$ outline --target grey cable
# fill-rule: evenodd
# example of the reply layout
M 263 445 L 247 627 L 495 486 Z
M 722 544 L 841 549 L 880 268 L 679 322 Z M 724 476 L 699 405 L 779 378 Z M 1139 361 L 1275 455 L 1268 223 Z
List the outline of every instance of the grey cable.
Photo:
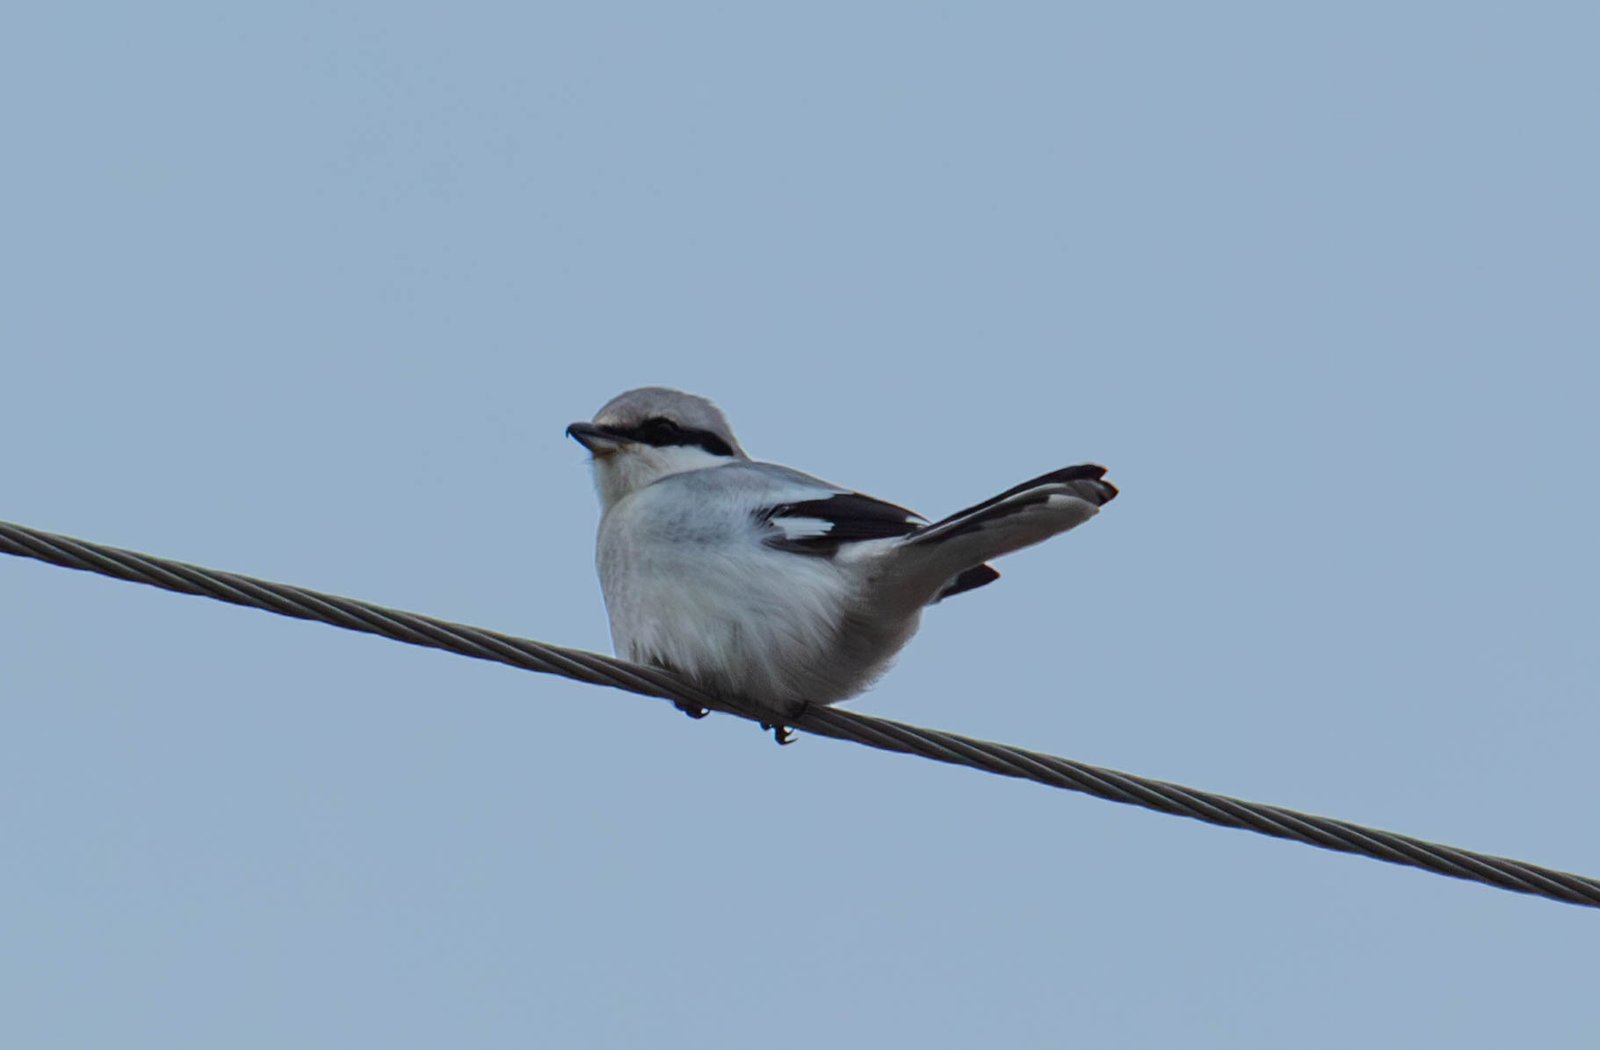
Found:
M 1600 907 L 1600 880 L 1269 805 L 1250 802 L 1018 748 L 828 707 L 812 706 L 792 721 L 794 729 L 970 767 L 1228 827 L 1233 827 L 1584 906 Z M 541 672 L 733 714 L 753 721 L 771 722 L 772 714 L 732 705 L 667 672 L 581 650 L 556 646 L 336 596 L 118 549 L 0 521 L 0 552 L 309 620 Z

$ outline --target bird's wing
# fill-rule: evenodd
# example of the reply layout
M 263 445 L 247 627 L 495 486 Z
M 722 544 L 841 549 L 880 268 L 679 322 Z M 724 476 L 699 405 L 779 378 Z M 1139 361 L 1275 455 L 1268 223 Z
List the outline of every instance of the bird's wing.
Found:
M 927 520 L 903 507 L 854 492 L 835 492 L 808 499 L 777 504 L 763 509 L 759 517 L 770 531 L 763 540 L 767 545 L 786 551 L 814 556 L 834 557 L 846 544 L 907 536 L 927 527 Z M 988 584 L 999 578 L 999 572 L 985 563 L 962 569 L 934 597 L 933 602 Z
M 925 526 L 927 520 L 905 508 L 854 492 L 834 492 L 803 500 L 780 503 L 763 508 L 757 516 L 769 529 L 764 541 L 767 545 L 792 552 L 832 557 L 845 544 L 907 535 Z

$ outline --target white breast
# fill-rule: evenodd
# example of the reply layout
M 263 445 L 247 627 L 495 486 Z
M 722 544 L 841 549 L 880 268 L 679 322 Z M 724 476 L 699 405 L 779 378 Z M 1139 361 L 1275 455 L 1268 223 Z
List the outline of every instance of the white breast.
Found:
M 893 640 L 859 628 L 854 614 L 863 576 L 859 566 L 766 547 L 737 488 L 710 485 L 692 475 L 679 475 L 641 489 L 612 505 L 602 520 L 597 547 L 597 561 L 616 651 L 630 660 L 672 667 L 713 691 L 787 710 L 802 700 L 826 704 L 861 691 L 916 627 L 913 619 Z

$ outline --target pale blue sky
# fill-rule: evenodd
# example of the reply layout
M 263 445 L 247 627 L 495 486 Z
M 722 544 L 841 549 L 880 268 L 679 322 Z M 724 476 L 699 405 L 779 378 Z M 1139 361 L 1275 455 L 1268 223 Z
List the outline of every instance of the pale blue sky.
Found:
M 561 430 L 628 385 L 675 384 L 719 399 L 751 451 L 938 515 L 1067 462 L 1104 461 L 1125 495 L 1084 530 L 1002 562 L 1002 582 L 935 609 L 896 669 L 858 709 L 1599 875 L 1595 544 L 1600 242 L 1594 15 L 1590 5 L 718 5 L 176 4 L 19 8 L 0 39 L 3 519 L 580 646 L 608 647 L 590 556 L 596 509 L 581 452 Z M 692 723 L 659 703 L 17 560 L 0 558 L 0 1040 L 17 1047 L 686 1046 L 1594 1046 L 1597 914 L 812 737 L 784 750 L 732 718 Z

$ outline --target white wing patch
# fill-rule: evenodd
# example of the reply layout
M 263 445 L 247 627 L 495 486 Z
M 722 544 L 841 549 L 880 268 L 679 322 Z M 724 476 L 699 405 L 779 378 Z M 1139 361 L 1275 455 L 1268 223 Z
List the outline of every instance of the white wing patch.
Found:
M 923 520 L 904 508 L 853 492 L 835 492 L 814 499 L 778 504 L 757 513 L 757 519 L 771 526 L 773 531 L 764 539 L 768 545 L 798 553 L 831 557 L 849 545 L 867 541 L 906 536 L 919 528 Z
M 834 522 L 825 519 L 809 517 L 772 517 L 769 521 L 783 532 L 783 538 L 788 541 L 808 539 L 825 536 L 834 528 Z

